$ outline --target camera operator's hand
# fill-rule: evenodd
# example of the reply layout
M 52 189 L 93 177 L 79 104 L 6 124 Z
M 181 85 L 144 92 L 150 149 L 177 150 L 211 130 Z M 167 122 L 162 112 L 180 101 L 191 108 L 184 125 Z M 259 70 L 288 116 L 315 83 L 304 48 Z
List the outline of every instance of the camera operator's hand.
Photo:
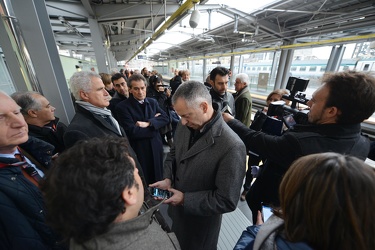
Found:
M 225 122 L 229 122 L 229 121 L 234 119 L 234 117 L 228 113 L 224 112 L 223 111 L 222 115 Z
M 179 205 L 183 206 L 184 202 L 184 193 L 182 193 L 182 192 L 172 188 L 170 188 L 167 190 L 174 194 L 168 199 L 163 202 L 166 204 L 171 204 L 173 206 L 179 206 Z
M 259 166 L 251 166 L 251 173 L 254 178 L 256 178 L 259 171 Z

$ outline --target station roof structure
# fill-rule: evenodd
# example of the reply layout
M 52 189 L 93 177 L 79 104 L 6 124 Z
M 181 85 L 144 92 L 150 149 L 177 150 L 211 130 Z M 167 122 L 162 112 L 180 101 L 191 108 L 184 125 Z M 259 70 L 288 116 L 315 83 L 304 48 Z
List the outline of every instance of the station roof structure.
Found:
M 230 0 L 223 1 L 215 0 L 142 0 L 46 0 L 47 9 L 56 42 L 60 49 L 70 50 L 88 57 L 94 57 L 92 29 L 92 23 L 98 24 L 103 46 L 112 52 L 117 61 L 128 61 L 140 54 L 144 55 L 147 59 L 155 61 L 194 57 L 213 54 L 247 51 L 290 46 L 297 45 L 318 46 L 326 44 L 337 44 L 352 41 L 370 41 L 375 40 L 375 0 L 282 0 L 278 1 Z M 194 9 L 201 14 L 196 28 L 190 27 L 189 22 Z

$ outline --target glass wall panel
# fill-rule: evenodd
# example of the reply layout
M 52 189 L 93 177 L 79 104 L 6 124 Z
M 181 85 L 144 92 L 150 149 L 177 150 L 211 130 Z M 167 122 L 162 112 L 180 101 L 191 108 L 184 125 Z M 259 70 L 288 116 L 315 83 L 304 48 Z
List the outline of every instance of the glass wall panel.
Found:
M 10 94 L 14 93 L 16 90 L 9 73 L 8 69 L 4 56 L 4 55 L 2 50 L 0 46 L 0 90 L 4 91 L 5 93 Z

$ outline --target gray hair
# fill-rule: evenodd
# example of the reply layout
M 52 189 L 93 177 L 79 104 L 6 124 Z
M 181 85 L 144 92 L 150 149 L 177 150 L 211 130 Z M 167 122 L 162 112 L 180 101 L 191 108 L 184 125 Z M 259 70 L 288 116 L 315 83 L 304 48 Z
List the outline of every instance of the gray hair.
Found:
M 236 75 L 235 78 L 235 79 L 239 79 L 242 83 L 246 83 L 246 85 L 249 85 L 249 76 L 245 73 L 240 73 Z
M 69 81 L 70 90 L 76 100 L 81 100 L 80 93 L 80 91 L 86 92 L 86 93 L 91 91 L 92 89 L 92 78 L 96 77 L 101 79 L 100 75 L 95 72 L 91 71 L 81 71 L 79 72 L 75 72 L 72 76 Z
M 10 96 L 21 108 L 21 112 L 24 116 L 27 115 L 29 110 L 37 110 L 37 111 L 42 109 L 41 103 L 40 102 L 36 100 L 35 95 L 42 95 L 38 92 L 32 91 L 29 91 L 25 92 L 16 92 L 10 95 L 12 96 Z
M 209 92 L 206 87 L 201 83 L 197 81 L 187 81 L 179 86 L 174 94 L 172 98 L 172 102 L 174 105 L 176 101 L 180 98 L 184 99 L 186 103 L 187 106 L 193 108 L 199 107 L 200 104 L 204 101 L 205 101 L 210 105 L 212 106 L 212 98 Z

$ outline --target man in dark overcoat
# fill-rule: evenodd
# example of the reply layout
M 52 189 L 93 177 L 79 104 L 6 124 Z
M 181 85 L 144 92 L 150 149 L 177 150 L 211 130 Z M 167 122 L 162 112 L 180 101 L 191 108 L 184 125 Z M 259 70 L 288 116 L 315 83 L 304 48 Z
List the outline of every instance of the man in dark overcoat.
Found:
M 128 80 L 129 87 L 131 95 L 128 99 L 121 102 L 116 106 L 116 113 L 118 121 L 125 130 L 128 136 L 131 145 L 138 156 L 139 161 L 142 167 L 147 184 L 163 179 L 163 148 L 162 139 L 158 130 L 169 123 L 169 117 L 159 106 L 156 100 L 150 98 L 146 98 L 146 80 L 141 74 L 133 74 Z
M 181 116 L 181 120 L 177 127 L 175 137 L 175 143 L 166 159 L 164 170 L 164 180 L 150 185 L 163 189 L 167 189 L 173 193 L 172 197 L 164 202 L 170 204 L 168 212 L 173 221 L 172 229 L 176 234 L 182 249 L 207 250 L 216 249 L 221 225 L 222 214 L 236 209 L 246 165 L 246 149 L 240 138 L 226 125 L 222 118 L 220 111 L 215 111 L 212 106 L 212 99 L 207 89 L 201 82 L 190 81 L 181 85 L 176 91 L 172 99 L 175 110 Z

